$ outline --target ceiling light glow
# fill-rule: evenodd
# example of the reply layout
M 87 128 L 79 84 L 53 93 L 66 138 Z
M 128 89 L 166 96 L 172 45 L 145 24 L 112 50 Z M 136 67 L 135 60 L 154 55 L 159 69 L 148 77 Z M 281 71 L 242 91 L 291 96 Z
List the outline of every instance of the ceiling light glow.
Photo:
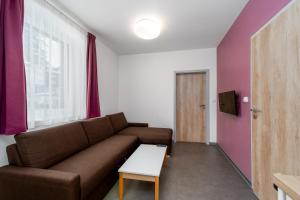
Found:
M 146 40 L 149 40 L 157 38 L 160 34 L 161 30 L 161 26 L 160 23 L 154 20 L 150 19 L 140 19 L 142 20 L 138 20 L 135 24 L 134 29 L 135 34 L 139 37 Z

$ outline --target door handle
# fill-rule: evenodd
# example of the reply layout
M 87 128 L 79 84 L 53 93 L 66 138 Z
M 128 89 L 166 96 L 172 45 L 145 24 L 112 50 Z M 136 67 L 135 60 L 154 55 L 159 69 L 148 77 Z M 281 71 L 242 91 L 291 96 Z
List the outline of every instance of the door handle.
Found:
M 205 109 L 206 105 L 200 105 L 201 108 Z
M 258 109 L 254 108 L 249 109 L 255 114 L 257 113 L 261 113 L 263 111 Z

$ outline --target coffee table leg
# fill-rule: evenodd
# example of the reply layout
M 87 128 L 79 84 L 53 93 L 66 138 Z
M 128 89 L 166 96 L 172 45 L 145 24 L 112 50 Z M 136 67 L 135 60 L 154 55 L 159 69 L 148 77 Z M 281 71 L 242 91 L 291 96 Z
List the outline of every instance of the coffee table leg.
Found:
M 123 174 L 121 173 L 119 173 L 119 199 L 122 200 L 123 200 L 124 190 L 124 183 Z
M 166 168 L 168 164 L 168 162 L 169 156 L 166 154 L 164 158 L 163 166 L 164 165 Z
M 155 177 L 155 200 L 159 200 L 159 177 Z

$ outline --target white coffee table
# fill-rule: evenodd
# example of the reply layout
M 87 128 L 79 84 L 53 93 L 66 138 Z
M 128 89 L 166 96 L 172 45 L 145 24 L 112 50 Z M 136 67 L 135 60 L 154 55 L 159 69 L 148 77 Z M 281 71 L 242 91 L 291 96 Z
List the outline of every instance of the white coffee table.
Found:
M 128 179 L 153 182 L 155 183 L 155 200 L 159 200 L 159 178 L 162 167 L 164 163 L 167 164 L 167 158 L 166 153 L 167 147 L 163 146 L 141 144 L 137 149 L 121 167 L 118 171 L 119 173 L 119 200 L 123 200 L 124 190 L 124 179 Z

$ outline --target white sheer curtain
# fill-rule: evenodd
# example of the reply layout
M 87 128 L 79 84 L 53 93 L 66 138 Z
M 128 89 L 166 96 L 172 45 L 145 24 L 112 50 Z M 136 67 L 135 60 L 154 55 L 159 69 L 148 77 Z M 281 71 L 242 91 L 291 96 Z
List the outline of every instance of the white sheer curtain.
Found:
M 81 29 L 69 19 L 60 13 L 43 0 L 25 0 L 25 16 L 24 31 L 23 35 L 24 39 L 24 53 L 26 73 L 28 116 L 28 124 L 29 128 L 33 128 L 43 126 L 85 118 L 86 116 L 86 35 L 87 33 Z

